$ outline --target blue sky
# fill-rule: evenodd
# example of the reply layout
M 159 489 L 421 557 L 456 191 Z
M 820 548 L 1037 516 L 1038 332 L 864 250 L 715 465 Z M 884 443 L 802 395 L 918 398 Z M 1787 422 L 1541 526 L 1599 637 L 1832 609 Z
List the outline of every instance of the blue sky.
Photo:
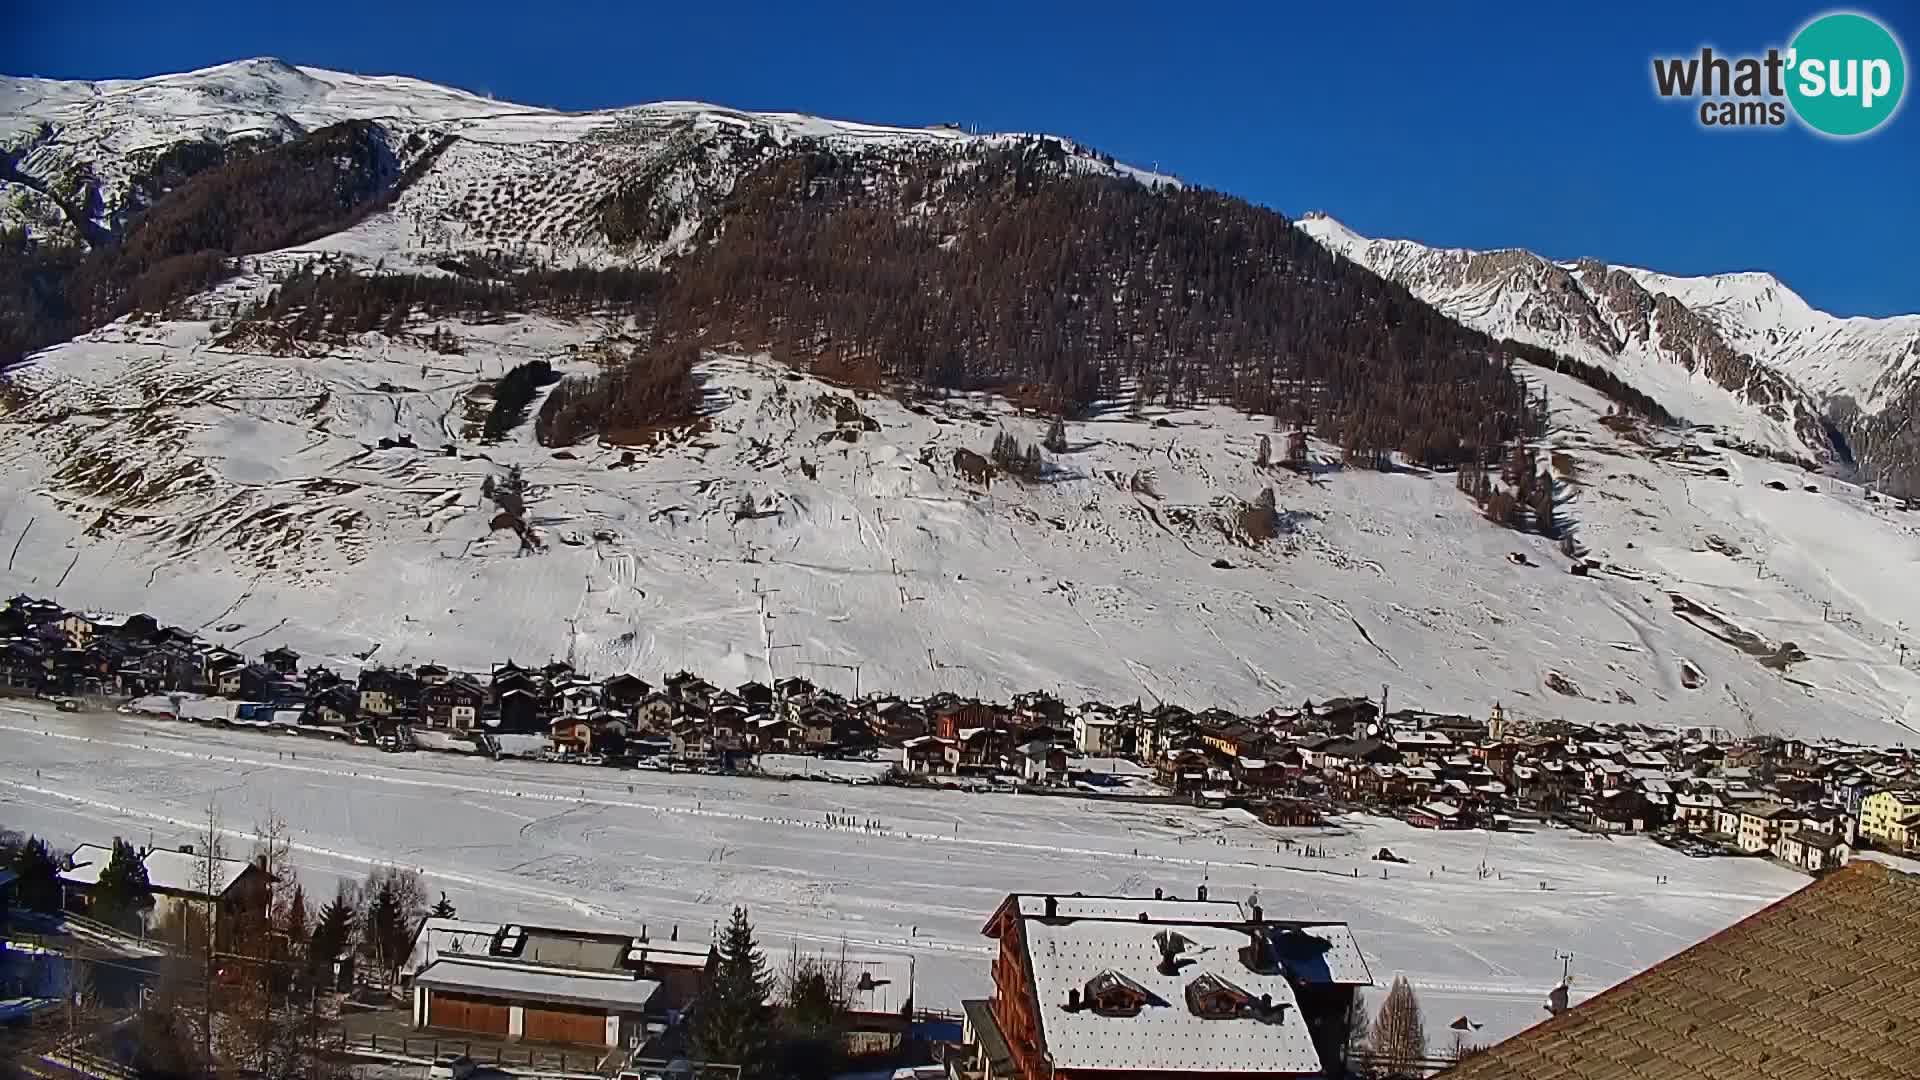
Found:
M 1364 233 L 1475 247 L 1526 246 L 1557 257 L 1592 256 L 1684 274 L 1770 269 L 1818 306 L 1848 315 L 1920 311 L 1920 109 L 1910 103 L 1873 137 L 1843 142 L 1792 131 L 1702 131 L 1688 105 L 1658 102 L 1651 90 L 1651 56 L 1781 45 L 1822 6 L 1765 2 L 1557 5 L 1535 3 L 1141 4 L 812 5 L 799 3 L 441 3 L 436 0 L 129 4 L 16 0 L 0 50 L 0 72 L 70 78 L 128 77 L 188 69 L 259 54 L 360 72 L 399 72 L 534 104 L 583 109 L 674 97 L 902 124 L 960 121 L 987 130 L 1046 130 L 1296 215 L 1322 208 Z M 1893 26 L 1912 60 L 1920 46 L 1920 14 L 1905 0 L 1860 7 Z

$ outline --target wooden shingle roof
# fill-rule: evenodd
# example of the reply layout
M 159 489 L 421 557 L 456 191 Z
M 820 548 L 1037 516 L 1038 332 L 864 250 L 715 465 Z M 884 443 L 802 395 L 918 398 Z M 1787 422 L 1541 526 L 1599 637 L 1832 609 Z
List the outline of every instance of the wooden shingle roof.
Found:
M 1442 1073 L 1445 1080 L 1909 1080 L 1920 1075 L 1920 878 L 1873 862 L 1857 861 L 1631 979 Z

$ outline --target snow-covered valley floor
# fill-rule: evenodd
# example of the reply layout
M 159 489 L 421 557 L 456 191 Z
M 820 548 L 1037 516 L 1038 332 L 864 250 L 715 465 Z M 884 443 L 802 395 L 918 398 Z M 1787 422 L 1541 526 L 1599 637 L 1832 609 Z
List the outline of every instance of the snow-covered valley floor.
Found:
M 1350 818 L 1323 830 L 1267 829 L 1240 812 L 1000 794 L 971 794 L 610 770 L 430 754 L 389 755 L 342 744 L 115 716 L 70 717 L 33 705 L 0 707 L 0 825 L 73 843 L 118 835 L 167 845 L 191 842 L 212 799 L 226 828 L 245 834 L 273 813 L 289 823 L 308 894 L 330 893 L 334 876 L 357 880 L 376 861 L 416 867 L 469 918 L 638 929 L 641 922 L 703 938 L 733 903 L 747 905 L 770 952 L 781 956 L 792 939 L 803 947 L 912 953 L 919 1006 L 950 1008 L 989 989 L 990 952 L 979 928 L 1007 891 L 1191 895 L 1204 882 L 1213 895 L 1240 900 L 1255 892 L 1269 914 L 1349 921 L 1379 984 L 1405 973 L 1420 989 L 1436 1042 L 1459 1014 L 1485 1025 L 1474 1037 L 1491 1042 L 1544 1018 L 1543 999 L 1562 969 L 1555 951 L 1573 952 L 1576 1001 L 1649 966 L 1805 884 L 1806 878 L 1757 860 L 1692 860 L 1643 840 L 1588 837 L 1558 830 L 1438 834 L 1379 819 Z M 827 816 L 879 822 L 878 829 L 826 827 Z M 1386 866 L 1368 858 L 1384 845 L 1412 863 Z M 1325 850 L 1322 858 L 1299 854 L 1302 842 Z M 229 848 L 248 851 L 252 841 L 233 835 Z

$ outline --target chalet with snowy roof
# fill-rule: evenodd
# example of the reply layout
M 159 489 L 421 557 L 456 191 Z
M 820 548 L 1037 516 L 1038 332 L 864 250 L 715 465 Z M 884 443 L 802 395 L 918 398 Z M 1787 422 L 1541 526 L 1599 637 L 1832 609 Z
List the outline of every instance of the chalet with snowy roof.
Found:
M 1741 807 L 1732 833 L 1737 847 L 1741 852 L 1756 853 L 1771 851 L 1781 834 L 1786 823 L 1795 819 L 1792 808 L 1776 803 L 1762 801 Z
M 905 740 L 902 745 L 902 770 L 908 774 L 923 775 L 954 772 L 958 764 L 958 748 L 955 742 L 931 735 L 923 735 Z
M 345 683 L 322 688 L 310 695 L 308 713 L 311 722 L 338 727 L 350 726 L 358 721 L 358 691 L 352 686 Z
M 620 708 L 630 710 L 644 700 L 651 691 L 652 687 L 646 680 L 630 673 L 621 673 L 608 678 L 601 684 L 602 698 L 605 703 Z
M 671 727 L 675 716 L 674 702 L 663 690 L 652 690 L 631 710 L 636 730 L 655 733 L 667 732 Z
M 411 720 L 417 713 L 421 690 L 418 680 L 411 672 L 399 669 L 373 667 L 362 669 L 358 681 L 359 696 L 358 711 L 363 719 L 392 719 L 398 721 Z
M 296 651 L 281 645 L 264 653 L 261 659 L 276 673 L 289 676 L 297 674 L 300 656 Z
M 865 709 L 866 723 L 873 737 L 884 743 L 899 744 L 907 740 L 930 734 L 930 723 L 924 704 L 916 701 L 886 698 L 869 702 Z
M 146 920 L 157 934 L 174 924 L 176 919 L 194 909 L 212 909 L 216 930 L 240 912 L 255 909 L 267 903 L 272 878 L 259 862 L 196 853 L 190 844 L 174 849 L 156 848 L 139 853 L 155 903 Z M 85 912 L 113 853 L 112 845 L 84 843 L 68 854 L 67 867 L 58 874 L 68 908 Z
M 486 718 L 489 728 L 501 733 L 522 734 L 535 734 L 544 728 L 542 703 L 539 694 L 530 687 L 511 685 L 502 690 L 497 684 L 493 689 L 494 697 L 493 715 Z
M 1070 719 L 1074 743 L 1082 753 L 1091 756 L 1118 756 L 1126 753 L 1131 749 L 1133 741 L 1130 730 L 1118 714 L 1103 707 L 1089 704 L 1075 709 Z
M 758 714 L 748 718 L 744 734 L 745 744 L 748 749 L 765 752 L 788 752 L 804 749 L 806 740 L 805 729 L 799 724 L 780 716 Z
M 521 689 L 532 691 L 538 689 L 542 682 L 534 672 L 509 660 L 493 666 L 490 674 L 489 687 L 496 699 L 507 691 L 513 689 Z
M 488 691 L 472 679 L 464 676 L 451 676 L 440 682 L 425 684 L 422 693 L 421 716 L 426 726 L 457 731 L 472 731 L 480 726 L 481 716 L 489 703 Z
M 1064 782 L 1067 768 L 1067 758 L 1065 749 L 1045 739 L 1036 739 L 1020 745 L 1015 753 L 1016 774 L 1029 784 L 1056 784 Z
M 993 1080 L 1117 1080 L 1122 1077 L 1322 1077 L 1337 1069 L 1347 1041 L 1349 1008 L 1356 989 L 1373 983 L 1357 944 L 1345 924 L 1266 918 L 1258 906 L 1208 900 L 1203 886 L 1196 899 L 1009 895 L 983 930 L 998 943 L 991 999 L 965 1002 L 964 1052 Z
M 703 943 L 678 941 L 677 932 L 662 940 L 648 936 L 644 927 L 639 935 L 429 919 L 420 928 L 405 968 L 413 997 L 412 1022 L 418 1028 L 499 1038 L 596 1047 L 638 1046 L 665 1025 L 670 1013 L 689 1002 L 711 950 Z
M 706 712 L 709 701 L 718 688 L 698 676 L 683 670 L 667 677 L 664 684 L 666 691 L 683 715 L 688 711 Z
M 995 709 L 989 704 L 975 700 L 947 700 L 931 709 L 932 733 L 944 739 L 955 740 L 962 738 L 961 733 L 966 730 L 991 728 L 997 726 L 999 718 Z
M 1256 792 L 1274 791 L 1290 786 L 1301 770 L 1298 752 L 1278 749 L 1276 757 L 1238 757 L 1232 762 L 1231 771 L 1236 787 L 1243 791 Z
M 973 728 L 961 730 L 956 741 L 959 751 L 959 764 L 961 771 L 990 772 L 999 770 L 1005 765 L 1014 748 L 1012 731 L 1002 728 Z
M 1846 865 L 1852 854 L 1851 846 L 1842 836 L 1803 826 L 1781 833 L 1770 852 L 1783 863 L 1808 873 L 1817 875 Z
M 1301 711 L 1303 722 L 1314 724 L 1334 734 L 1347 735 L 1376 721 L 1379 716 L 1379 705 L 1368 697 L 1348 696 L 1328 699 L 1317 705 L 1310 701 L 1303 705 Z
M 1438 829 L 1455 829 L 1465 827 L 1470 823 L 1461 808 L 1453 803 L 1437 800 L 1433 800 L 1420 804 L 1407 813 L 1407 822 L 1419 828 Z

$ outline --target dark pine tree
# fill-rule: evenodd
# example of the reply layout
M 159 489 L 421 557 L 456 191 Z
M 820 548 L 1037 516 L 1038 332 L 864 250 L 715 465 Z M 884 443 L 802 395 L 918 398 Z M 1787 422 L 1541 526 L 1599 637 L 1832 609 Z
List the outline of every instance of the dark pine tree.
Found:
M 152 905 L 152 892 L 144 865 L 138 852 L 121 838 L 115 838 L 112 853 L 93 891 L 91 909 L 93 916 L 103 922 L 128 930 L 137 928 L 141 914 Z
M 765 959 L 755 943 L 746 908 L 736 907 L 708 968 L 695 1009 L 692 1038 L 700 1055 L 704 1060 L 740 1065 L 747 1074 L 756 1071 L 767 1044 L 767 1005 L 771 984 Z
M 30 837 L 13 852 L 9 867 L 17 876 L 14 886 L 16 901 L 22 909 L 48 913 L 58 911 L 61 904 L 61 889 L 58 879 L 59 865 L 45 841 L 37 837 Z
M 431 917 L 441 919 L 454 919 L 456 915 L 456 909 L 449 901 L 444 891 L 440 895 L 439 899 L 429 912 Z
M 340 894 L 321 908 L 316 918 L 307 954 L 309 978 L 317 984 L 329 982 L 333 963 L 347 950 L 356 925 L 354 909 L 348 897 Z

